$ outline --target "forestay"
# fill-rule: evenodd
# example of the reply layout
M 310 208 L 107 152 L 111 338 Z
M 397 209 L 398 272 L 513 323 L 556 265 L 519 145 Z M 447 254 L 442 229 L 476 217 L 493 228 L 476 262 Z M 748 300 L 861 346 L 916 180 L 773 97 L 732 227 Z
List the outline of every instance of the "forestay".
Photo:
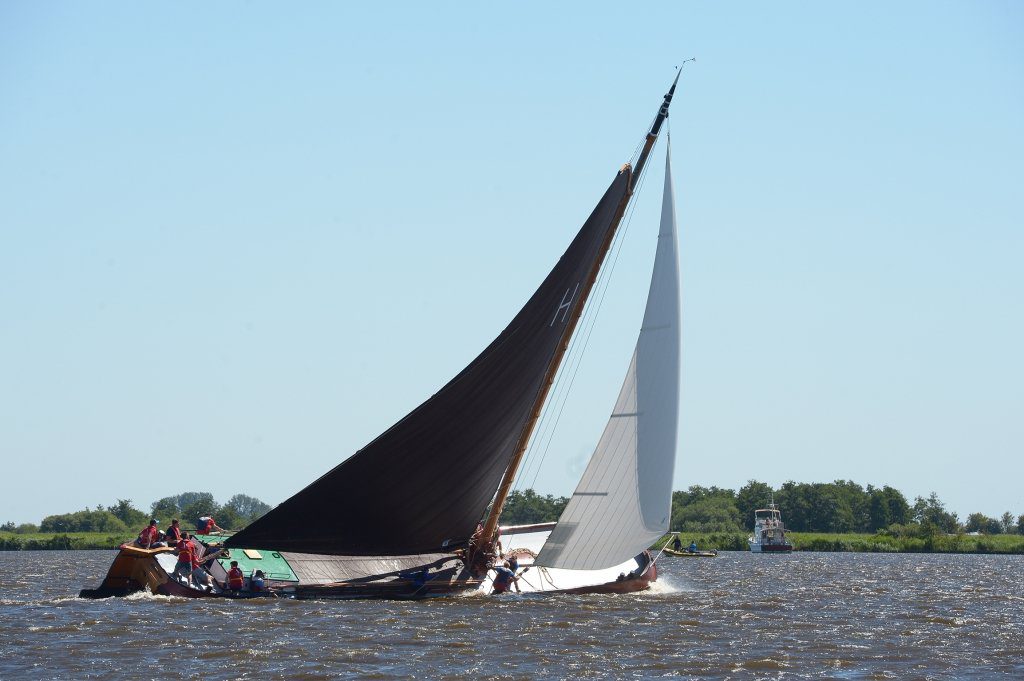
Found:
M 535 562 L 546 567 L 585 570 L 594 570 L 617 565 L 643 551 L 667 531 L 669 525 L 678 418 L 680 358 L 680 319 L 678 249 L 670 161 L 667 157 L 661 224 L 651 283 L 642 327 L 629 369 L 612 414 L 581 481 Z

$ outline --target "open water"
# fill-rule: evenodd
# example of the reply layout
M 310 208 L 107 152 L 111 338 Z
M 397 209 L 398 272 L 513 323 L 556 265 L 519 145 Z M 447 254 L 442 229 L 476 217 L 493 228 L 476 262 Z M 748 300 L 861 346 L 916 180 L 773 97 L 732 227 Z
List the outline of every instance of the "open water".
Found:
M 75 598 L 80 587 L 98 585 L 114 552 L 0 552 L 0 679 L 198 678 L 209 679 L 448 678 L 766 678 L 909 679 L 1024 678 L 1024 557 L 961 555 L 799 554 L 784 556 L 725 553 L 714 559 L 662 558 L 659 585 L 649 593 L 621 596 L 533 596 L 471 597 L 423 602 L 197 601 L 146 595 L 96 601 Z

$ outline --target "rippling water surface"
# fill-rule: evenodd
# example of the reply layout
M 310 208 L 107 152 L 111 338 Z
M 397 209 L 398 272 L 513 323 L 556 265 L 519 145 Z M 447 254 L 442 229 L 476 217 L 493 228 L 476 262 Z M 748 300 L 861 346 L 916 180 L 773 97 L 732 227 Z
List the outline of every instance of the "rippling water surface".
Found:
M 472 674 L 497 679 L 544 678 L 838 678 L 843 679 L 1024 677 L 1024 558 L 1016 556 L 833 554 L 758 555 L 728 552 L 714 559 L 662 559 L 659 585 L 650 592 L 624 596 L 470 597 L 422 602 L 197 601 L 148 595 L 93 601 L 74 598 L 81 586 L 97 586 L 115 554 L 111 552 L 0 552 L 0 678 L 64 679 L 101 678 L 308 679 L 335 678 L 459 678 Z

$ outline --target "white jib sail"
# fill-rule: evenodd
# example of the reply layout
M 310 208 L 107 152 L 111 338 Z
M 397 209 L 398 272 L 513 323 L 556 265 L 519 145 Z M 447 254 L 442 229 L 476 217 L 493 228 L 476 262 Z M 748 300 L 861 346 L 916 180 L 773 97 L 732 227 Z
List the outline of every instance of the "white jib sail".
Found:
M 611 416 L 580 483 L 534 563 L 553 568 L 593 570 L 615 566 L 643 551 L 669 529 L 672 487 L 677 438 L 680 362 L 680 314 L 678 252 L 671 170 L 667 152 L 662 215 L 652 279 L 640 335 L 625 380 Z

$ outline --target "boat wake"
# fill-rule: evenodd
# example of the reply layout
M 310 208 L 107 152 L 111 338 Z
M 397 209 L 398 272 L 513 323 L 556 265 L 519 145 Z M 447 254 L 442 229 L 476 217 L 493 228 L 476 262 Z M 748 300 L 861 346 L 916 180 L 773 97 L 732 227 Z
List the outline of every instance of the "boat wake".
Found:
M 489 592 L 479 589 L 470 589 L 452 594 L 452 597 L 459 599 L 471 599 L 484 597 L 484 598 L 492 596 Z
M 668 578 L 660 574 L 657 580 L 651 583 L 649 590 L 639 593 L 646 595 L 657 597 L 668 595 L 696 591 L 693 588 L 685 585 L 678 585 Z
M 124 597 L 124 600 L 131 601 L 167 601 L 188 600 L 183 598 L 169 595 L 155 594 L 150 591 L 147 586 L 145 589 L 135 592 Z

